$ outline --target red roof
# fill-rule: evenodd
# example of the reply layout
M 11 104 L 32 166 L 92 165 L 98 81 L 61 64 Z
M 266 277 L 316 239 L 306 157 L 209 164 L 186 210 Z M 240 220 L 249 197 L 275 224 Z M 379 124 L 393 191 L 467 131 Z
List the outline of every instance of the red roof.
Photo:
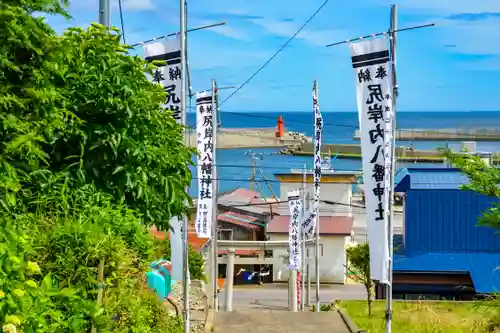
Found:
M 251 223 L 257 221 L 257 218 L 250 216 L 234 212 L 229 211 L 219 215 L 217 220 L 224 222 L 244 227 L 244 228 L 258 230 L 261 226 Z
M 241 199 L 246 199 L 250 201 L 260 198 L 260 196 L 257 192 L 253 191 L 243 188 L 239 188 L 234 191 L 226 195 L 240 198 Z
M 207 238 L 201 238 L 197 237 L 196 230 L 192 227 L 191 226 L 188 230 L 188 243 L 195 251 L 199 251 L 203 245 L 209 241 L 209 239 Z M 163 232 L 159 231 L 154 227 L 152 227 L 151 230 L 153 237 L 162 240 L 169 238 L 170 234 L 169 232 Z
M 320 216 L 320 235 L 342 235 L 346 236 L 351 235 L 353 224 L 353 218 L 346 216 Z M 283 233 L 289 233 L 290 215 L 281 215 L 275 217 L 268 223 L 267 228 L 267 233 L 274 233 L 278 234 Z

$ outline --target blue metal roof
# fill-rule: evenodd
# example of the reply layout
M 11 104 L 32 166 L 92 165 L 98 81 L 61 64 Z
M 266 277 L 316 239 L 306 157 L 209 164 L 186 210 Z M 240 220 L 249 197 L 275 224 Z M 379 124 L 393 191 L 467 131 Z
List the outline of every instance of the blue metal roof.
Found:
M 469 183 L 467 176 L 462 173 L 457 169 L 453 168 L 407 168 L 399 170 L 395 177 L 395 192 L 404 192 L 415 189 L 429 189 L 452 190 L 459 189 L 460 186 Z
M 500 252 L 493 253 L 477 252 L 431 252 L 424 253 L 400 255 L 396 254 L 394 257 L 393 271 L 398 272 L 430 272 L 453 273 L 469 273 L 477 293 L 493 293 L 500 292 Z
M 431 252 L 440 251 L 449 252 L 453 251 L 494 252 L 500 252 L 500 236 L 495 228 L 484 226 L 478 226 L 478 218 L 496 203 L 500 203 L 498 198 L 490 197 L 471 191 L 456 190 L 452 191 L 434 190 L 410 190 L 406 194 L 404 225 L 404 241 L 406 252 Z

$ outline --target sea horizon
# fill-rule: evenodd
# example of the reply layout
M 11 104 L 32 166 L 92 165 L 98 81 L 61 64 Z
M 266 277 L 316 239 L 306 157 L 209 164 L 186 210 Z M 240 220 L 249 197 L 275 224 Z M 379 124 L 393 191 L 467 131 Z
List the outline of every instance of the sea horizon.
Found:
M 401 111 L 397 117 L 397 128 L 402 129 L 427 129 L 432 130 L 457 128 L 462 129 L 500 127 L 500 112 L 484 111 L 455 112 L 443 111 L 430 112 L 426 111 Z M 313 136 L 313 113 L 311 112 L 276 111 L 272 112 L 221 112 L 221 118 L 222 128 L 268 128 L 275 127 L 279 115 L 283 116 L 284 126 L 290 131 L 302 133 L 308 136 Z M 249 188 L 249 179 L 251 178 L 252 162 L 247 153 L 249 149 L 230 149 L 218 151 L 217 158 L 219 162 L 220 190 L 225 191 L 239 187 Z M 280 148 L 267 149 L 253 148 L 253 152 L 262 154 L 262 160 L 257 161 L 255 165 L 260 166 L 259 178 L 266 178 L 275 193 L 279 193 L 279 182 L 273 175 L 277 172 L 288 172 L 291 168 L 300 169 L 306 164 L 308 168 L 312 168 L 313 158 L 309 156 L 299 156 L 279 155 Z M 357 112 L 323 112 L 324 123 L 323 140 L 324 144 L 359 144 L 359 140 L 354 139 L 355 130 L 359 127 L 359 120 Z M 437 148 L 447 146 L 457 152 L 461 149 L 461 141 L 420 141 L 416 140 L 406 141 L 397 140 L 397 145 L 416 149 L 433 150 Z M 361 170 L 361 159 L 333 159 L 333 167 L 338 170 Z M 500 152 L 500 142 L 477 141 L 477 151 L 494 152 Z M 190 112 L 187 118 L 189 126 L 193 127 L 196 122 L 196 113 Z M 197 180 L 193 180 L 189 194 L 195 195 L 197 187 Z M 425 163 L 418 166 L 439 167 L 445 165 L 433 163 Z M 415 166 L 410 163 L 400 163 L 400 166 Z M 266 185 L 263 189 L 266 195 L 270 195 Z M 193 173 L 196 178 L 196 168 L 193 168 Z
M 437 111 L 433 110 L 422 111 L 408 110 L 398 110 L 397 113 L 427 113 L 431 114 L 442 113 L 500 113 L 500 110 L 441 110 Z M 221 113 L 310 113 L 313 111 L 311 107 L 311 111 L 305 110 L 278 111 L 270 110 L 252 110 L 254 111 L 239 110 L 229 111 L 221 110 Z M 345 110 L 321 110 L 322 113 L 356 113 L 359 111 Z M 195 113 L 195 110 L 188 110 L 187 113 Z

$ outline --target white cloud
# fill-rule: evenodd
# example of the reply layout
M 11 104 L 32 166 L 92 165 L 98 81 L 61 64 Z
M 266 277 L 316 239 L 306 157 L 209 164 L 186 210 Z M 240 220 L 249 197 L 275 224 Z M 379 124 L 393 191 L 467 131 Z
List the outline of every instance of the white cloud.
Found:
M 446 51 L 465 54 L 495 55 L 500 54 L 500 43 L 496 42 L 500 39 L 500 29 L 497 28 L 500 24 L 500 17 L 486 14 L 500 13 L 500 0 L 398 0 L 399 13 L 409 17 L 409 15 L 426 16 L 428 20 L 436 23 L 436 27 L 431 38 L 436 38 L 443 46 L 447 46 Z M 370 0 L 371 4 L 388 5 L 394 0 Z
M 196 70 L 208 70 L 224 68 L 236 69 L 241 70 L 242 68 L 259 65 L 261 64 L 263 60 L 270 56 L 269 54 L 263 51 L 247 50 L 237 50 L 225 47 L 224 48 L 218 47 L 214 47 L 204 48 L 200 46 L 195 47 L 190 47 L 189 51 L 189 64 L 191 69 Z
M 496 0 L 401 0 L 397 3 L 401 11 L 414 10 L 443 15 L 449 15 L 463 13 L 477 13 L 496 12 L 500 12 L 500 1 Z M 372 0 L 372 3 L 375 2 L 387 5 L 394 3 L 394 0 Z
M 142 11 L 155 10 L 157 7 L 154 1 L 155 0 L 122 0 L 123 10 L 130 11 Z M 118 0 L 112 0 L 112 7 L 114 10 L 120 7 L 118 5 Z
M 461 62 L 461 67 L 466 70 L 477 71 L 484 71 L 488 72 L 495 71 L 500 71 L 500 60 L 498 57 L 494 57 L 489 59 L 484 59 L 473 61 L 466 62 L 466 61 Z
M 268 19 L 252 19 L 251 22 L 265 29 L 268 34 L 284 37 L 291 37 L 300 28 L 301 24 L 296 22 L 281 21 Z M 330 43 L 334 40 L 338 39 L 339 34 L 338 31 L 332 30 L 313 30 L 306 27 L 296 36 L 296 39 L 301 39 L 311 44 L 316 45 L 324 46 Z
M 500 26 L 500 17 L 492 17 L 481 20 L 473 21 L 459 21 L 447 19 L 438 22 L 439 34 L 443 44 L 452 46 L 451 50 L 458 53 L 492 55 L 500 54 L 500 31 L 497 26 Z

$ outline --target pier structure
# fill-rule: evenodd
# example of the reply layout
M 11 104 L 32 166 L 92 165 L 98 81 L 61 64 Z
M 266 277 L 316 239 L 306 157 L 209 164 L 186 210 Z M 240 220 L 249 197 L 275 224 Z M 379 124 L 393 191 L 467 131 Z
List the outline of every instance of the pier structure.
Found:
M 457 128 L 453 129 L 400 129 L 396 131 L 396 140 L 405 141 L 410 141 L 414 140 L 419 141 L 500 141 L 500 128 L 480 128 L 464 129 Z M 360 131 L 358 128 L 354 134 L 354 140 L 360 140 Z
M 312 138 L 297 132 L 291 132 L 282 128 L 278 129 L 281 136 L 277 136 L 277 128 L 273 127 L 267 128 L 219 128 L 217 141 L 218 149 L 256 148 L 283 148 L 285 147 L 301 145 L 312 142 Z M 194 129 L 190 129 L 187 134 L 190 147 L 196 147 L 196 132 Z

